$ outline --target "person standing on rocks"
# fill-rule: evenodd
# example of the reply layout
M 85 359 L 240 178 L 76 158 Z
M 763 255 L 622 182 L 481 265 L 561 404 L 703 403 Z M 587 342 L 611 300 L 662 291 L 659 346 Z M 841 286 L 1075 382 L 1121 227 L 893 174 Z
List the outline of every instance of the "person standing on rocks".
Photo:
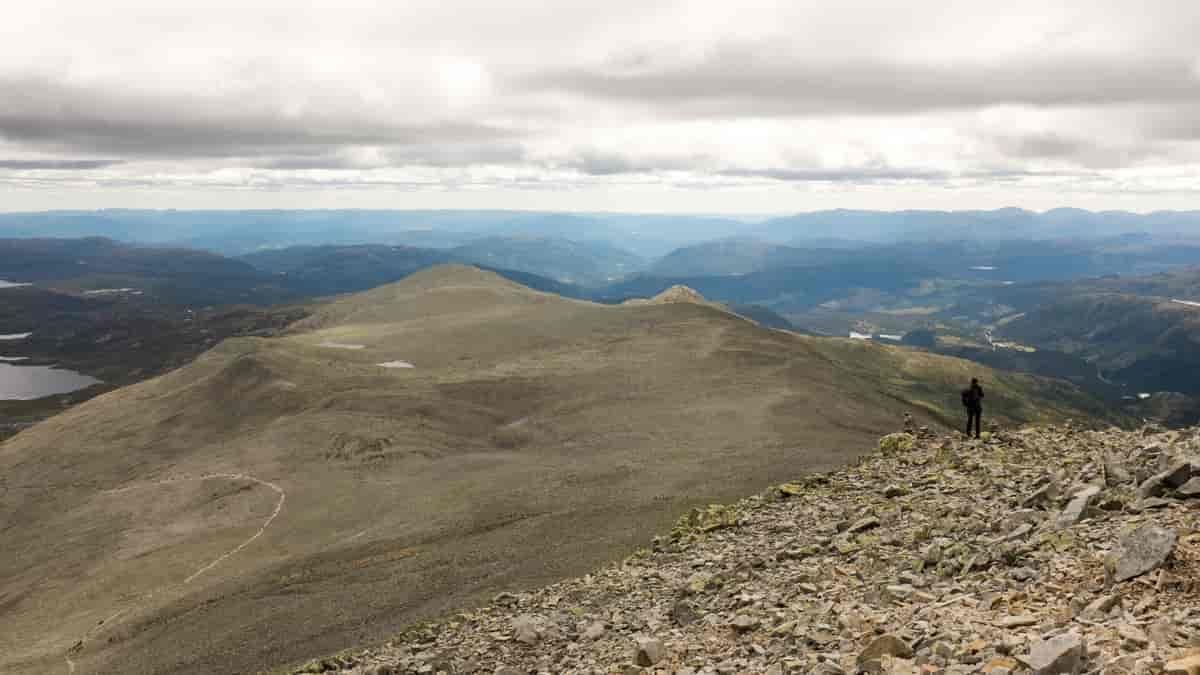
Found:
M 984 394 L 983 390 L 979 383 L 977 378 L 972 378 L 970 386 L 962 391 L 962 402 L 968 413 L 968 420 L 966 430 L 967 436 L 970 437 L 972 432 L 972 424 L 974 424 L 974 437 L 979 439 L 981 429 L 982 401 Z

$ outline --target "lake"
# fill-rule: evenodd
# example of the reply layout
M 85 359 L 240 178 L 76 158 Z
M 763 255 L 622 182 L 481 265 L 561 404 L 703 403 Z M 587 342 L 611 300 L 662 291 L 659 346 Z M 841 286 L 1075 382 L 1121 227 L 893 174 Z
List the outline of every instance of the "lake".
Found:
M 22 283 L 12 282 L 0 279 L 0 289 L 7 288 L 20 287 L 24 287 L 32 285 L 27 283 Z
M 0 362 L 0 400 L 29 400 L 51 395 L 69 393 L 99 383 L 100 380 L 73 371 L 46 366 L 23 366 Z

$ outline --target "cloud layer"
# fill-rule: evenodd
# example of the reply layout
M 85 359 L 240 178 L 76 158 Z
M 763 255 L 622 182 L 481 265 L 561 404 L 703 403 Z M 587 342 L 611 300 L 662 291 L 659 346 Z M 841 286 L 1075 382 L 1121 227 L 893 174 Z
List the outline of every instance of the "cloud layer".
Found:
M 307 205 L 306 196 L 330 189 L 372 206 L 409 204 L 417 191 L 423 206 L 563 206 L 563 191 L 576 194 L 578 208 L 670 210 L 695 203 L 720 210 L 786 210 L 828 206 L 1118 205 L 1127 208 L 1200 206 L 1200 84 L 1200 6 L 1168 0 L 1143 5 L 1104 0 L 1065 8 L 1020 0 L 1004 3 L 930 1 L 813 3 L 591 2 L 417 0 L 393 8 L 370 3 L 206 3 L 187 10 L 174 3 L 77 1 L 13 9 L 0 26 L 0 183 L 15 191 L 6 208 L 74 200 L 122 203 L 154 191 L 198 205 L 221 206 L 233 191 L 265 194 L 257 204 Z

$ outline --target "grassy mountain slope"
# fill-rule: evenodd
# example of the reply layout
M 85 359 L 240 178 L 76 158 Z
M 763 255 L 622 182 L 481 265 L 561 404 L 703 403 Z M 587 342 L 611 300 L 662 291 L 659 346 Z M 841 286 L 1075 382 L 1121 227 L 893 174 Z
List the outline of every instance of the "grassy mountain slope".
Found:
M 1002 327 L 1002 334 L 1024 343 L 1084 357 L 1107 374 L 1108 378 L 1125 383 L 1136 391 L 1173 391 L 1196 395 L 1200 394 L 1200 307 L 1178 304 L 1162 298 L 1107 293 L 1075 295 L 1040 306 Z
M 325 304 L 279 339 L 229 339 L 190 364 L 164 376 L 105 394 L 21 433 L 0 446 L 0 512 L 5 513 L 5 554 L 0 560 L 0 672 L 38 673 L 75 667 L 77 672 L 244 672 L 384 639 L 405 624 L 477 601 L 501 589 L 529 586 L 585 571 L 646 542 L 691 506 L 735 498 L 787 477 L 845 462 L 912 410 L 924 421 L 958 422 L 957 390 L 971 374 L 985 378 L 990 416 L 1019 421 L 1088 416 L 1099 409 L 1066 384 L 985 370 L 966 362 L 911 350 L 771 331 L 709 306 L 687 303 L 604 306 L 542 294 L 477 269 L 449 266 L 419 272 L 400 282 Z M 416 367 L 388 369 L 377 364 L 398 360 Z

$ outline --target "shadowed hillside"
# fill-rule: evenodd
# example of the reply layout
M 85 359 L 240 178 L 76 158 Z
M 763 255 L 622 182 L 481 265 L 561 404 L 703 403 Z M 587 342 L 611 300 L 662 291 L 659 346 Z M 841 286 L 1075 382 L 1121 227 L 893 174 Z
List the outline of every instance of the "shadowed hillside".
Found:
M 526 587 L 579 573 L 636 548 L 692 506 L 734 498 L 796 474 L 846 463 L 909 410 L 925 423 L 958 422 L 957 388 L 973 373 L 989 387 L 989 418 L 1028 421 L 1100 414 L 1090 400 L 1065 384 L 984 370 L 970 363 L 910 350 L 772 331 L 707 305 L 683 302 L 605 306 L 543 294 L 475 268 L 448 266 L 419 272 L 401 282 L 327 303 L 281 337 L 228 339 L 189 365 L 164 376 L 108 393 L 25 431 L 0 446 L 0 512 L 5 513 L 5 556 L 0 557 L 0 669 L 5 673 L 247 672 L 386 638 L 406 624 L 480 601 L 499 590 Z

